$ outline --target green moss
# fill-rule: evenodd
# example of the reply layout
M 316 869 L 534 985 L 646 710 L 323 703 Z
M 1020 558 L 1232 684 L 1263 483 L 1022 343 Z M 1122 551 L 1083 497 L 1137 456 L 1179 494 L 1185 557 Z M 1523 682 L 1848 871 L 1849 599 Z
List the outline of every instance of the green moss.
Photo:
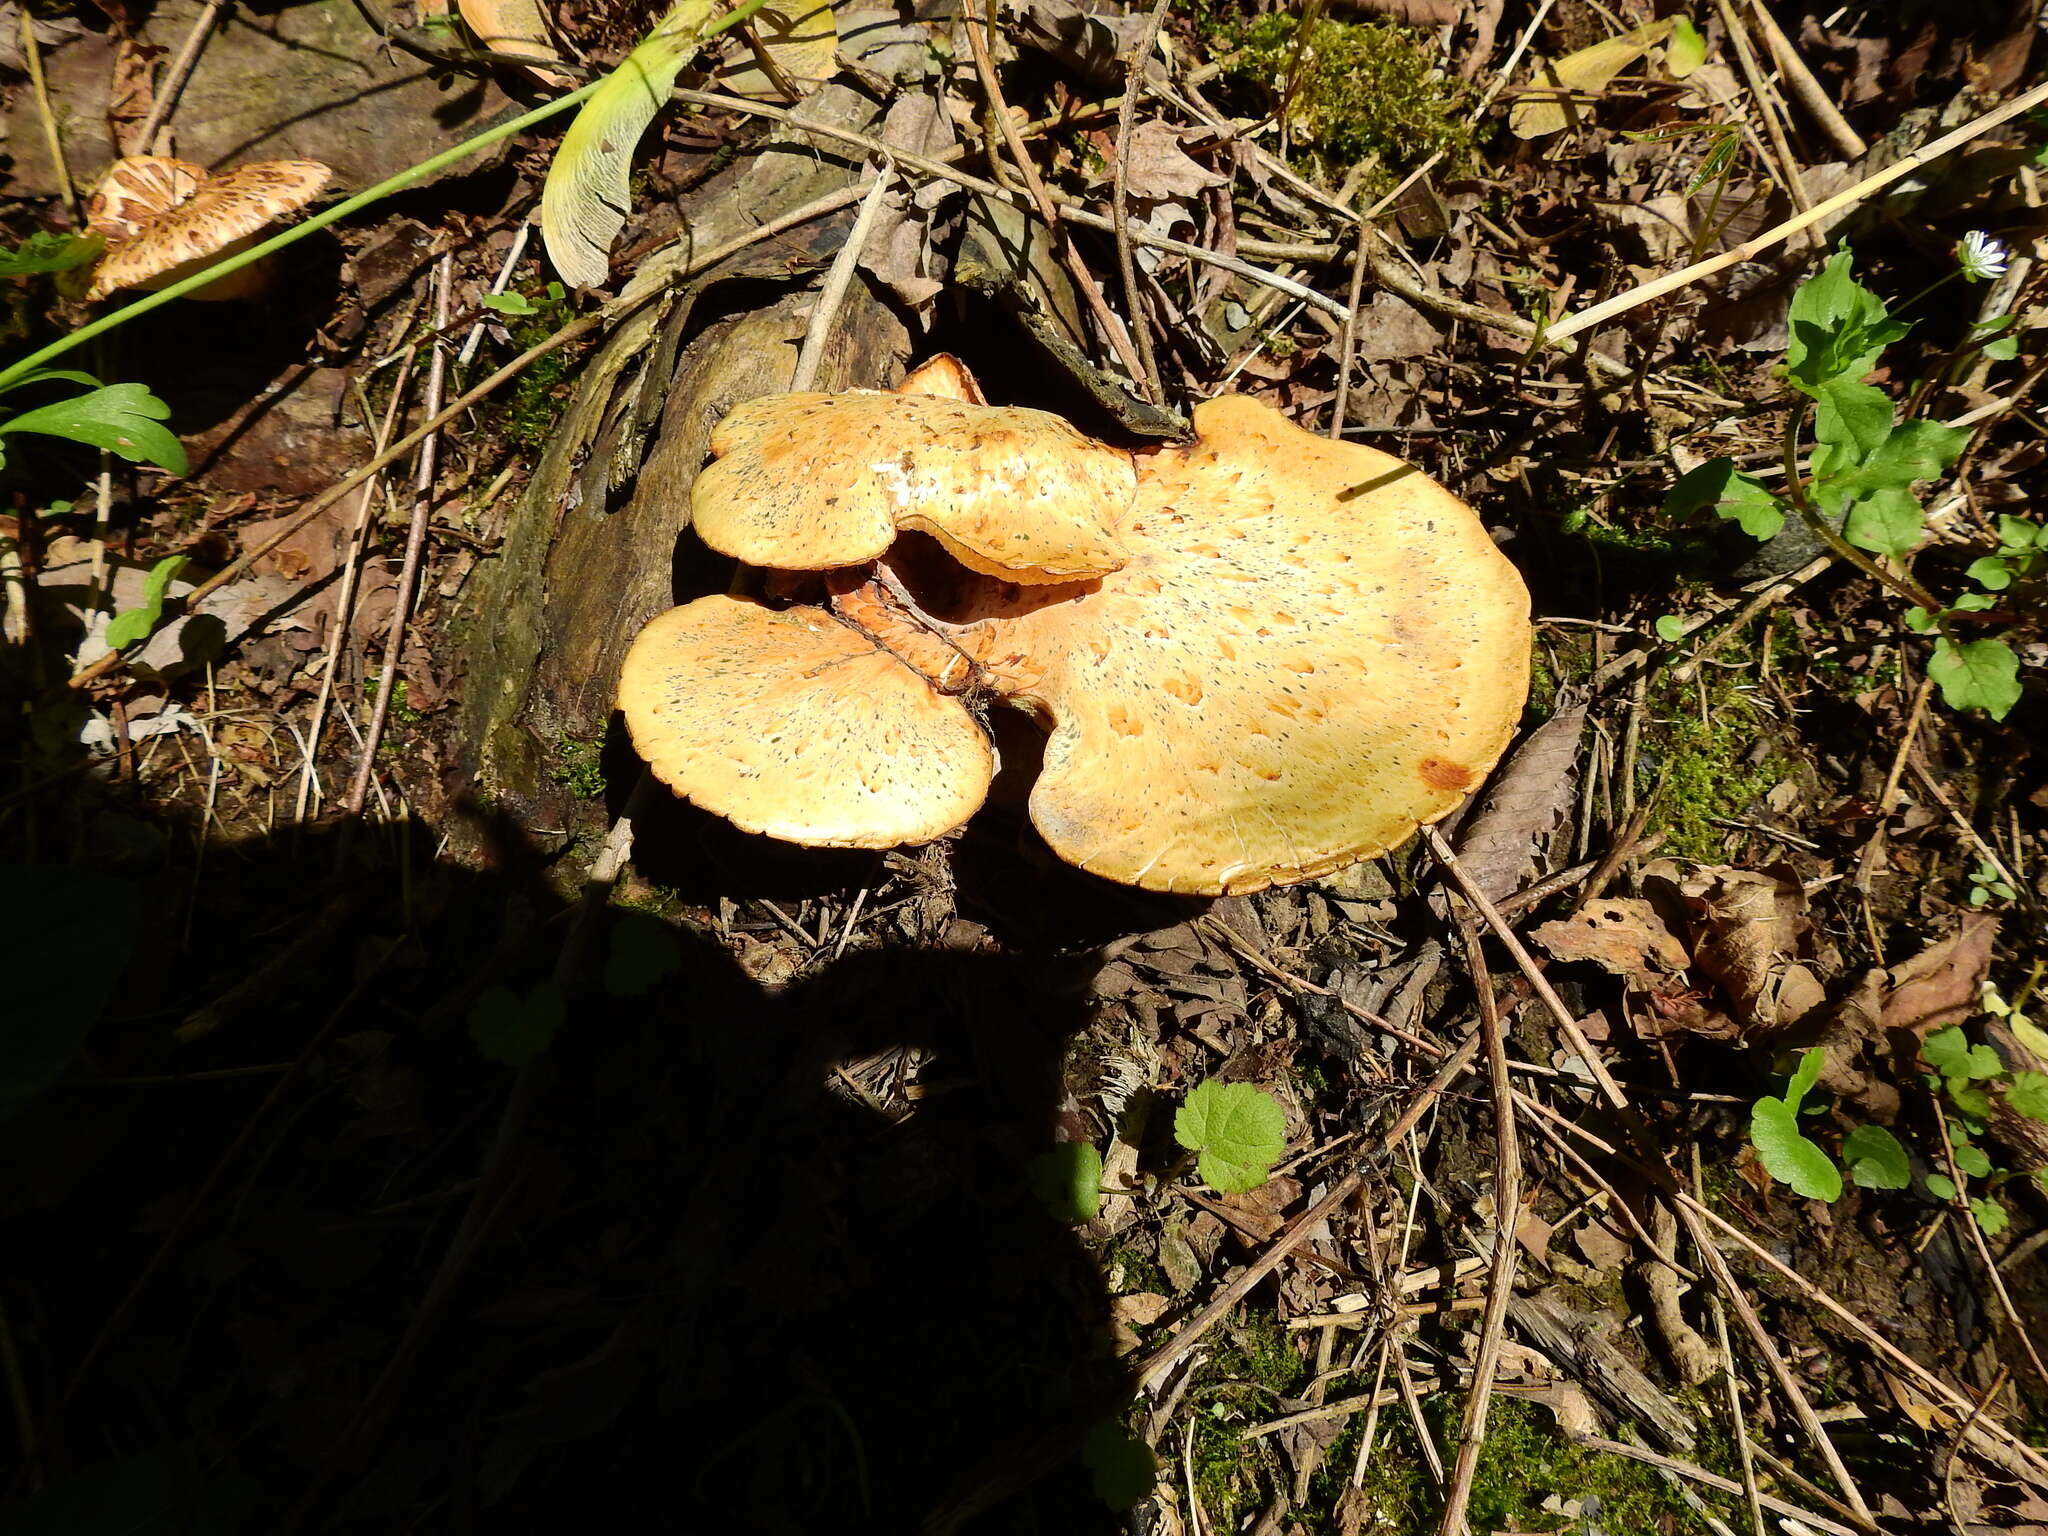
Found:
M 1658 692 L 1645 731 L 1639 791 L 1646 794 L 1662 786 L 1648 826 L 1667 835 L 1662 852 L 1681 858 L 1716 860 L 1728 842 L 1728 833 L 1715 819 L 1740 817 L 1754 801 L 1783 779 L 1790 765 L 1784 756 L 1773 751 L 1752 762 L 1754 748 L 1766 729 L 1762 711 L 1750 697 L 1730 683 L 1711 684 L 1704 711 L 1693 691 L 1669 685 Z
M 1608 1531 L 1644 1534 L 1705 1532 L 1708 1528 L 1653 1468 L 1627 1458 L 1584 1450 L 1560 1435 L 1544 1408 L 1512 1397 L 1495 1396 L 1489 1410 L 1488 1431 L 1473 1483 L 1468 1523 L 1476 1531 L 1549 1531 L 1580 1528 L 1545 1501 L 1556 1499 L 1591 1516 L 1585 1523 Z M 1433 1529 L 1439 1497 L 1425 1474 L 1406 1416 L 1383 1411 L 1380 1417 L 1380 1445 L 1366 1462 L 1361 1531 L 1389 1532 Z M 1463 1403 L 1459 1395 L 1442 1395 L 1431 1401 L 1428 1409 L 1439 1451 L 1448 1459 L 1454 1452 Z M 1347 1453 L 1330 1458 L 1318 1475 L 1312 1507 L 1334 1508 L 1355 1459 L 1355 1439 Z M 1598 1499 L 1597 1515 L 1584 1504 L 1587 1499 Z
M 1463 84 L 1444 75 L 1417 33 L 1394 22 L 1343 22 L 1279 13 L 1248 20 L 1217 4 L 1203 30 L 1216 53 L 1234 53 L 1225 73 L 1225 93 L 1237 103 L 1284 118 L 1309 170 L 1332 185 L 1341 184 L 1352 167 L 1375 154 L 1389 186 L 1398 175 L 1435 153 L 1444 154 L 1443 174 L 1455 174 L 1471 153 L 1473 129 Z
M 601 741 L 565 737 L 559 742 L 555 763 L 548 769 L 551 780 L 568 788 L 577 798 L 591 800 L 600 798 L 606 790 L 606 779 L 601 766 Z
M 569 360 L 560 349 L 533 362 L 512 383 L 503 414 L 502 428 L 507 439 L 521 448 L 538 453 L 546 444 L 563 407 L 565 387 L 569 376 Z M 515 344 L 522 350 L 545 338 L 545 329 L 524 340 L 524 328 L 514 333 Z

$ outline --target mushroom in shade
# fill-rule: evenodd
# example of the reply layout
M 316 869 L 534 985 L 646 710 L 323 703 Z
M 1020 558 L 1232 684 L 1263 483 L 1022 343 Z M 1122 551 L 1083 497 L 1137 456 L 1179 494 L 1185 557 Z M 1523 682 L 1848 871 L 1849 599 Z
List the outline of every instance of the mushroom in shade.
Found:
M 85 297 L 93 301 L 125 288 L 161 289 L 252 243 L 264 229 L 301 209 L 323 189 L 332 175 L 331 167 L 312 161 L 253 161 L 216 176 L 188 161 L 162 156 L 131 156 L 115 162 L 88 203 L 86 232 L 104 237 L 107 248 L 95 268 Z M 194 291 L 191 298 L 231 299 L 255 296 L 264 285 L 256 264 Z
M 1069 583 L 991 577 L 957 563 L 951 543 L 903 540 L 875 565 L 830 574 L 822 606 L 748 607 L 746 657 L 722 638 L 731 599 L 707 599 L 658 618 L 631 648 L 620 702 L 636 744 L 665 783 L 745 827 L 808 843 L 864 846 L 929 839 L 961 824 L 979 803 L 994 761 L 965 698 L 996 697 L 1028 710 L 1050 730 L 1043 766 L 1028 802 L 1032 821 L 1059 856 L 1101 877 L 1157 890 L 1218 896 L 1309 878 L 1394 847 L 1462 802 L 1506 749 L 1526 695 L 1531 642 L 1526 588 L 1468 507 L 1415 469 L 1375 450 L 1311 436 L 1265 405 L 1232 395 L 1196 407 L 1194 442 L 1138 455 L 1133 497 L 1101 508 L 1098 523 L 1044 515 L 1040 502 L 1013 502 L 1010 539 L 1030 538 L 1045 571 L 1063 537 L 1114 551 L 1116 568 Z M 840 478 L 778 493 L 780 508 L 833 495 L 879 500 L 898 428 L 921 442 L 930 401 L 862 395 L 869 451 L 837 460 Z M 1008 464 L 984 480 L 966 451 L 951 445 L 944 483 L 994 517 L 1016 484 Z M 783 570 L 804 569 L 816 545 L 800 529 L 756 557 Z M 734 781 L 778 806 L 776 817 L 726 810 Z M 903 797 L 899 818 L 880 811 L 890 795 Z
M 713 463 L 700 474 L 692 490 L 692 524 L 708 546 L 747 563 L 778 568 L 825 569 L 861 565 L 881 557 L 903 528 L 929 532 L 968 569 L 1026 582 L 1060 581 L 1106 573 L 1123 563 L 1108 526 L 1130 506 L 1136 484 L 1131 454 L 1090 439 L 1051 413 L 920 393 L 772 394 L 737 407 L 712 433 Z

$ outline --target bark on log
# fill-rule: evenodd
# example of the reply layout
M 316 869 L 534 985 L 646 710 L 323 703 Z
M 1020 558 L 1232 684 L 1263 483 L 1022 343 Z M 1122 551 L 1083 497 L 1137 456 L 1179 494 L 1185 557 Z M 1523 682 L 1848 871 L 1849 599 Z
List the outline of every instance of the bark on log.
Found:
M 747 253 L 628 318 L 586 364 L 534 476 L 512 512 L 498 558 L 479 574 L 455 630 L 464 680 L 459 762 L 471 790 L 537 831 L 584 832 L 602 811 L 557 783 L 566 746 L 606 737 L 620 658 L 642 623 L 672 604 L 724 586 L 706 559 L 691 559 L 687 498 L 716 420 L 740 401 L 786 388 L 817 295 L 786 287 L 794 274 L 828 261 L 850 228 L 850 211 Z M 764 149 L 720 193 L 690 210 L 691 239 L 701 250 L 851 182 L 860 167 L 802 143 Z M 818 388 L 889 387 L 899 379 L 909 354 L 908 332 L 892 310 L 857 281 L 835 323 Z M 851 91 L 828 87 L 805 108 L 871 132 L 873 103 Z M 754 307 L 724 311 L 734 277 L 785 285 Z M 657 285 L 687 260 L 687 250 L 670 250 L 644 264 L 628 288 Z M 636 449 L 642 421 L 655 426 L 644 459 Z M 693 567 L 697 585 L 678 591 L 677 579 Z M 632 488 L 616 506 L 615 487 L 623 480 Z

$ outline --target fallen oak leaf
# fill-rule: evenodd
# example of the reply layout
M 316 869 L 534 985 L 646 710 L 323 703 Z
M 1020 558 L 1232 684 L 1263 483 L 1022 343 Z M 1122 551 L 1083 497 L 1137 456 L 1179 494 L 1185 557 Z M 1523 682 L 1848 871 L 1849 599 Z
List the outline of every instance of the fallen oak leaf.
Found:
M 1683 943 L 1669 930 L 1649 903 L 1635 898 L 1610 898 L 1588 902 L 1571 916 L 1537 926 L 1532 935 L 1555 959 L 1591 961 L 1620 976 L 1641 981 L 1658 974 L 1682 974 L 1692 961 Z

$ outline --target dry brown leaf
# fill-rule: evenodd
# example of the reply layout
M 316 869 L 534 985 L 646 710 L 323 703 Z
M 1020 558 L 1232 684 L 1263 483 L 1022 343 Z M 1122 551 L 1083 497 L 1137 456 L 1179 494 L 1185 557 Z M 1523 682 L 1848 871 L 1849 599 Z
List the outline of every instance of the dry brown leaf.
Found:
M 152 111 L 155 102 L 153 76 L 154 63 L 168 51 L 162 47 L 124 38 L 116 45 L 107 109 L 108 121 L 121 155 L 138 155 L 148 152 L 139 132 Z
M 1677 19 L 1667 18 L 1590 45 L 1552 61 L 1537 60 L 1532 90 L 1510 111 L 1510 131 L 1524 140 L 1561 132 L 1572 120 L 1575 109 L 1582 109 L 1622 71 L 1668 39 Z
M 717 77 L 718 89 L 747 98 L 796 99 L 808 94 L 836 72 L 839 36 L 829 0 L 773 0 L 739 28 L 743 40 L 733 63 Z
M 537 0 L 457 0 L 464 23 L 487 50 L 516 56 L 555 59 L 561 56 L 552 39 L 544 11 Z M 570 82 L 559 73 L 528 64 L 521 66 L 543 84 L 565 88 Z
M 1206 188 L 1223 185 L 1228 179 L 1201 165 L 1184 151 L 1182 132 L 1155 118 L 1134 125 L 1128 142 L 1125 175 L 1126 187 L 1132 198 L 1151 201 L 1195 198 Z
M 1694 924 L 1694 964 L 1722 987 L 1744 1025 L 1772 1032 L 1790 1026 L 1825 1001 L 1825 988 L 1806 960 L 1811 929 L 1803 886 L 1788 872 L 1756 872 L 1718 867 L 1700 870 L 1680 885 Z
M 1500 901 L 1524 881 L 1535 849 L 1572 798 L 1573 772 L 1585 724 L 1586 706 L 1582 701 L 1561 708 L 1521 742 L 1490 785 L 1484 808 L 1461 829 L 1457 844 L 1460 859 L 1471 879 L 1491 899 Z
M 1927 1034 L 1975 1015 L 1999 924 L 1996 915 L 1975 912 L 1965 917 L 1958 931 L 1891 969 L 1889 976 L 1891 991 L 1883 1006 L 1881 1021 L 1885 1029 L 1907 1029 L 1924 1038 Z
M 1571 916 L 1537 926 L 1531 935 L 1556 959 L 1591 961 L 1618 975 L 1645 982 L 1659 974 L 1681 974 L 1690 961 L 1683 943 L 1672 934 L 1648 902 L 1631 898 L 1592 900 Z

